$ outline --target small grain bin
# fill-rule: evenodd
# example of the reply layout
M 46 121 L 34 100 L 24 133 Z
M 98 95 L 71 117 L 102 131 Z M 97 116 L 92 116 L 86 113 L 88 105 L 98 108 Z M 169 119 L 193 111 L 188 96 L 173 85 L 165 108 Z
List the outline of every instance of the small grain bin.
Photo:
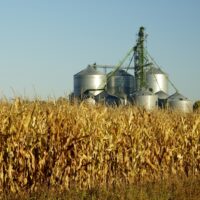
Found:
M 148 110 L 153 110 L 151 109 L 157 108 L 158 104 L 158 99 L 157 95 L 156 95 L 149 91 L 144 89 L 141 90 L 136 92 L 135 91 L 133 98 L 134 96 L 134 101 L 135 105 L 143 107 Z
M 175 93 L 169 97 L 168 98 L 168 104 L 169 108 L 171 108 L 177 110 L 178 110 L 185 113 L 189 113 L 193 111 L 193 106 L 192 101 L 180 94 L 180 93 L 177 92 Z

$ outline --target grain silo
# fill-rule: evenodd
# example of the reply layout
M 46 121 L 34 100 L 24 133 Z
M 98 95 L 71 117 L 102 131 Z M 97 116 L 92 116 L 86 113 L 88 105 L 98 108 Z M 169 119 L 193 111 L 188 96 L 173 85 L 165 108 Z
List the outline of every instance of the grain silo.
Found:
M 95 96 L 102 92 L 106 83 L 106 76 L 105 74 L 101 72 L 96 70 L 94 67 L 89 65 L 87 68 L 74 75 L 74 96 L 79 98 L 83 96 L 85 93 L 89 93 Z
M 161 91 L 167 94 L 168 94 L 168 75 L 161 70 L 160 68 L 150 67 L 151 68 L 147 71 L 146 76 L 146 82 L 148 89 L 152 91 L 153 93 L 157 93 L 157 92 Z
M 189 113 L 193 111 L 193 105 L 192 101 L 180 94 L 180 93 L 177 92 L 172 95 L 168 97 L 168 104 L 169 108 L 177 110 L 185 113 Z
M 134 97 L 134 103 L 135 105 L 143 107 L 148 110 L 153 110 L 151 109 L 157 108 L 158 104 L 158 99 L 157 95 L 156 95 L 151 92 L 147 90 L 143 89 L 144 90 L 136 91 L 138 92 L 134 93 L 133 99 Z
M 118 70 L 111 76 L 107 83 L 107 92 L 112 95 L 119 96 L 121 97 L 123 95 L 129 96 L 134 92 L 135 88 L 135 81 L 134 76 L 130 74 L 124 70 Z

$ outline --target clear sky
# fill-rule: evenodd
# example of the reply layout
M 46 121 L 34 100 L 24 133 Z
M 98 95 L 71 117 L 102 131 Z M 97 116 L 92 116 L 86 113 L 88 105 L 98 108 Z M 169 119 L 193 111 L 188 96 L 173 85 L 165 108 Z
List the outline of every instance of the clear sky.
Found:
M 17 95 L 32 97 L 36 95 L 45 98 L 49 96 L 59 97 L 73 91 L 73 75 L 83 69 L 89 64 L 96 62 L 99 64 L 109 64 L 116 65 L 123 57 L 130 48 L 135 45 L 136 35 L 140 26 L 144 26 L 148 34 L 148 40 L 147 44 L 148 50 L 157 63 L 168 73 L 170 78 L 175 84 L 182 94 L 193 100 L 200 99 L 200 0 L 85 0 L 0 0 L 0 95 L 10 97 Z

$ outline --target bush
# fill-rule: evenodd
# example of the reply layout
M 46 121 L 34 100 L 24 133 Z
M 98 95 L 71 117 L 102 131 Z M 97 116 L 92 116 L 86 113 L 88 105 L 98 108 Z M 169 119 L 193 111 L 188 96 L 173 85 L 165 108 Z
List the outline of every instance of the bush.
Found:
M 199 100 L 195 102 L 193 106 L 193 110 L 195 111 L 200 109 L 200 100 Z

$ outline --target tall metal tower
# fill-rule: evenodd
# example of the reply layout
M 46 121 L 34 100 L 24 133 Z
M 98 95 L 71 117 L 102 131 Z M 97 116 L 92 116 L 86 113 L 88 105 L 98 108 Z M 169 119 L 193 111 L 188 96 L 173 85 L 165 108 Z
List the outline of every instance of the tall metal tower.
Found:
M 146 83 L 145 72 L 144 67 L 148 65 L 147 60 L 148 60 L 145 54 L 144 42 L 146 37 L 146 34 L 144 32 L 145 28 L 144 27 L 140 27 L 138 34 L 138 37 L 136 45 L 134 48 L 134 64 L 136 83 L 136 88 L 137 90 L 141 90 L 141 89 L 146 87 Z

